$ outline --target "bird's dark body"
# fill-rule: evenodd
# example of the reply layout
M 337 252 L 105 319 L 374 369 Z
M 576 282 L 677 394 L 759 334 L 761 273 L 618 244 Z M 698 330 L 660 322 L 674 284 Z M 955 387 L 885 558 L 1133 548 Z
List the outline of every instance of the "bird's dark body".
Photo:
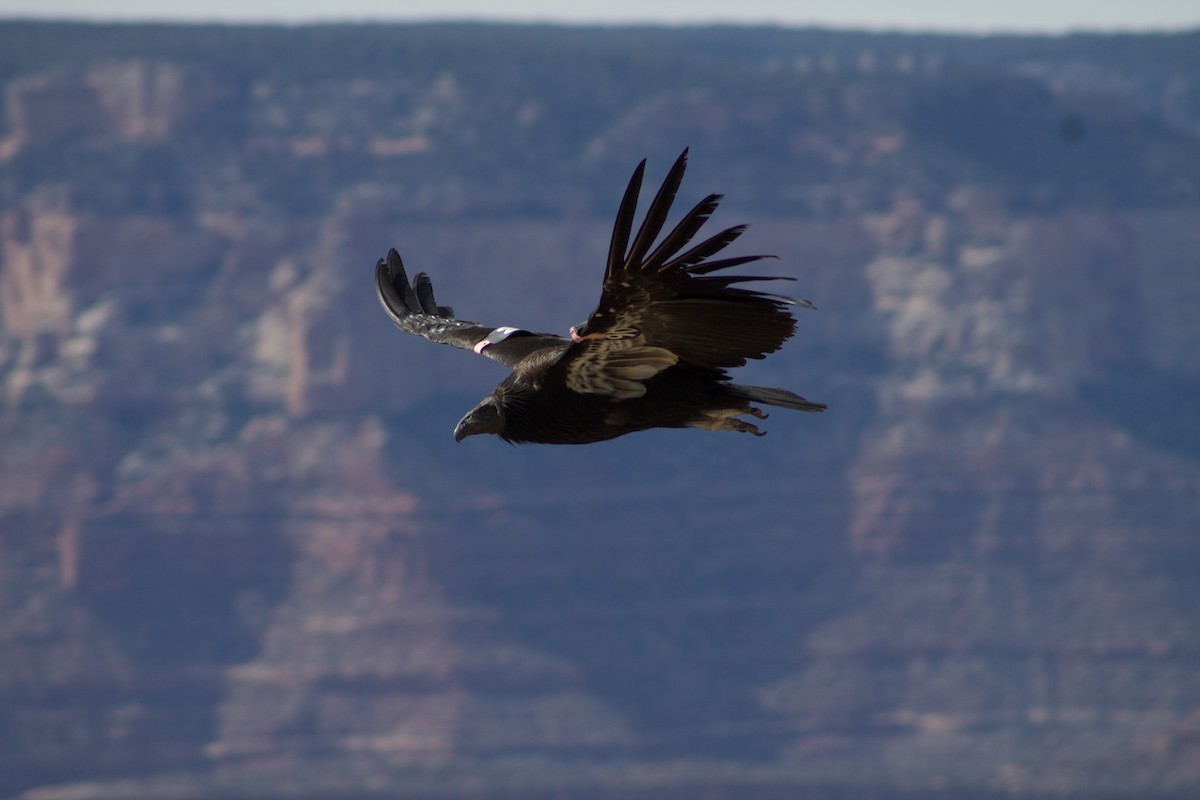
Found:
M 558 354 L 552 350 L 530 358 L 526 370 L 521 363 L 495 390 L 507 408 L 521 410 L 508 415 L 509 423 L 500 437 L 514 443 L 539 443 L 582 444 L 612 439 L 630 433 L 656 428 L 684 428 L 704 422 L 706 413 L 719 418 L 748 412 L 750 401 L 732 395 L 714 372 L 685 366 L 676 366 L 645 381 L 646 392 L 643 396 L 614 403 L 600 395 L 565 396 L 568 390 L 544 380 Z
M 513 368 L 511 374 L 462 419 L 455 430 L 455 439 L 487 432 L 513 443 L 586 444 L 649 429 L 695 427 L 713 431 L 761 432 L 738 415 L 766 416 L 751 402 L 808 411 L 822 411 L 825 407 L 786 390 L 732 384 L 725 370 L 775 351 L 795 332 L 790 306 L 811 307 L 808 303 L 735 286 L 741 283 L 781 278 L 710 274 L 765 257 L 712 258 L 742 233 L 744 226 L 729 228 L 684 251 L 716 206 L 720 196 L 711 194 L 691 210 L 654 248 L 683 175 L 687 150 L 676 162 L 650 206 L 631 245 L 632 222 L 645 162 L 636 169 L 618 211 L 599 305 L 582 325 L 572 328 L 570 338 L 457 320 L 450 308 L 437 305 L 429 278 L 420 272 L 411 284 L 395 249 L 376 264 L 376 287 L 381 303 L 398 327 L 429 339 L 471 350 Z

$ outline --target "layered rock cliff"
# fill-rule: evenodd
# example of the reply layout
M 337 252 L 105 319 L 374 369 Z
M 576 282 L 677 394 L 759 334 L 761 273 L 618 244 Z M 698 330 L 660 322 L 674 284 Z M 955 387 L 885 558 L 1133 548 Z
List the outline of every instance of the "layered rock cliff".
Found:
M 1200 295 L 1200 107 L 1187 37 L 989 40 L 772 31 L 600 31 L 463 26 L 265 29 L 57 26 L 0 24 L 4 100 L 0 182 L 0 793 L 31 798 L 474 796 L 716 797 L 1187 796 L 1200 788 L 1200 537 L 1200 427 L 1189 400 L 1200 386 L 1195 314 Z M 684 144 L 694 150 L 681 204 L 725 191 L 719 223 L 752 222 L 745 248 L 782 256 L 770 264 L 817 304 L 784 352 L 745 370 L 752 382 L 786 386 L 832 406 L 825 416 L 773 414 L 766 439 L 657 431 L 587 448 L 521 448 L 449 438 L 455 419 L 504 375 L 493 364 L 392 331 L 372 298 L 371 266 L 393 244 L 464 317 L 558 332 L 584 317 L 595 300 L 611 214 L 635 161 L 649 155 L 652 182 Z

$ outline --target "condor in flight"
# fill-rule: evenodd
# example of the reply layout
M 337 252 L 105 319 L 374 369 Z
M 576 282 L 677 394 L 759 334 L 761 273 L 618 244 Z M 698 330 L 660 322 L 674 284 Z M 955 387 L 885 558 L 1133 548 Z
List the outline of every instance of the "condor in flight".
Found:
M 725 371 L 776 351 L 795 331 L 790 306 L 811 307 L 807 302 L 736 286 L 750 281 L 779 280 L 785 278 L 714 274 L 767 256 L 712 258 L 741 235 L 746 226 L 733 226 L 685 250 L 722 198 L 711 194 L 690 210 L 655 247 L 686 168 L 686 149 L 668 173 L 630 245 L 635 210 L 646 164 L 643 159 L 632 175 L 616 216 L 599 303 L 586 322 L 570 329 L 570 338 L 509 327 L 493 327 L 456 319 L 451 308 L 437 304 L 429 277 L 419 272 L 411 284 L 395 248 L 376 264 L 376 289 L 383 308 L 400 329 L 486 356 L 513 369 L 510 375 L 460 421 L 454 431 L 455 440 L 478 434 L 493 434 L 511 443 L 585 444 L 658 427 L 763 433 L 739 416 L 767 417 L 753 402 L 811 412 L 823 411 L 825 406 L 783 389 L 734 385 Z

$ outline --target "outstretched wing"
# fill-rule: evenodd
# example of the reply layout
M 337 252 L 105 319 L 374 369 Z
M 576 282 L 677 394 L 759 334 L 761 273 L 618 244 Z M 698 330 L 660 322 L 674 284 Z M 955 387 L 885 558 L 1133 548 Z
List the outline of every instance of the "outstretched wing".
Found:
M 425 273 L 418 273 L 411 285 L 398 252 L 391 248 L 386 259 L 379 259 L 376 265 L 376 292 L 382 306 L 397 327 L 402 330 L 420 335 L 429 340 L 473 351 L 512 368 L 529 354 L 550 346 L 562 346 L 567 339 L 549 334 L 538 334 L 512 327 L 490 327 L 474 322 L 455 319 L 452 307 L 437 305 L 430 280 Z
M 745 225 L 732 226 L 685 250 L 718 205 L 721 195 L 709 195 L 689 211 L 653 250 L 685 172 L 688 150 L 682 151 L 650 205 L 635 237 L 631 232 L 645 167 L 644 159 L 636 168 L 621 202 L 615 222 L 600 301 L 585 324 L 572 330 L 575 343 L 556 364 L 569 388 L 586 393 L 607 394 L 619 399 L 639 396 L 646 391 L 642 382 L 677 362 L 712 371 L 739 366 L 778 350 L 796 329 L 791 306 L 812 307 L 808 302 L 736 286 L 751 281 L 788 280 L 792 278 L 712 274 L 771 256 L 755 255 L 716 259 L 712 258 L 744 233 Z

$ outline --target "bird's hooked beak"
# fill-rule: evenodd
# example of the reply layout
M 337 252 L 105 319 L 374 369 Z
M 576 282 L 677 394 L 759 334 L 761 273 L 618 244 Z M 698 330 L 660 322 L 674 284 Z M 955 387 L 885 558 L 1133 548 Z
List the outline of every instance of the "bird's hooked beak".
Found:
M 465 437 L 482 434 L 499 434 L 503 431 L 504 425 L 503 415 L 494 402 L 489 398 L 478 405 L 460 420 L 456 426 L 453 434 L 456 442 L 461 442 Z

